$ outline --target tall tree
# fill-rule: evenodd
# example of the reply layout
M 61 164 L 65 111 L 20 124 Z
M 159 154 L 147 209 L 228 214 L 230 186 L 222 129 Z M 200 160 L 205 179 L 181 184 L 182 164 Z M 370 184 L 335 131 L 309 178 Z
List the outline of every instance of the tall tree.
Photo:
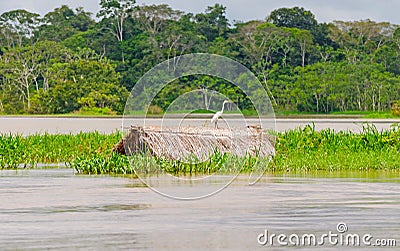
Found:
M 11 48 L 2 55 L 0 57 L 0 66 L 1 64 L 0 76 L 2 76 L 2 82 L 10 87 L 19 97 L 27 113 L 31 110 L 31 100 L 32 94 L 41 91 L 46 92 L 50 89 L 49 81 L 53 76 L 50 69 L 55 64 L 68 60 L 70 53 L 66 48 L 55 42 L 45 41 L 40 41 L 34 45 L 28 46 Z
M 54 87 L 39 99 L 39 104 L 48 104 L 43 108 L 37 112 L 54 113 L 66 113 L 78 110 L 83 107 L 92 108 L 110 108 L 114 111 L 122 112 L 124 106 L 124 102 L 128 95 L 127 90 L 119 85 L 119 76 L 115 71 L 114 66 L 106 60 L 90 59 L 76 59 L 65 63 L 53 65 L 52 70 L 55 76 L 51 79 L 51 83 Z
M 38 82 L 40 74 L 40 69 L 39 71 L 40 64 L 37 59 L 35 52 L 32 47 L 28 46 L 26 47 L 19 47 L 13 48 L 1 56 L 0 61 L 2 68 L 1 74 L 3 78 L 3 82 L 10 86 L 19 96 L 23 104 L 25 112 L 31 110 L 31 99 L 32 93 L 35 88 L 36 92 L 39 88 L 39 84 Z
M 33 36 L 39 27 L 41 22 L 40 15 L 38 14 L 29 12 L 25 10 L 15 10 L 6 12 L 1 15 L 0 18 L 1 35 L 7 46 L 22 46 L 25 42 L 34 40 Z
M 210 6 L 206 9 L 205 13 L 200 13 L 194 16 L 198 27 L 199 32 L 206 37 L 209 42 L 213 41 L 216 38 L 220 36 L 226 37 L 227 33 L 229 29 L 229 22 L 226 16 L 226 7 L 219 4 L 215 4 L 214 6 Z
M 312 38 L 310 31 L 306 30 L 302 30 L 294 28 L 290 30 L 291 31 L 294 37 L 294 38 L 298 43 L 300 51 L 301 57 L 301 66 L 304 67 L 305 65 L 306 59 L 306 55 L 309 50 L 312 46 L 313 41 Z
M 160 5 L 145 5 L 138 7 L 134 13 L 134 16 L 138 22 L 140 26 L 141 30 L 148 32 L 154 38 L 156 34 L 160 32 L 162 28 L 166 26 L 167 21 L 176 21 L 180 19 L 183 13 L 182 11 L 174 10 L 166 4 L 162 4 Z
M 267 21 L 272 23 L 279 27 L 295 28 L 312 31 L 317 27 L 318 23 L 313 14 L 309 11 L 299 7 L 295 7 L 291 8 L 283 8 L 277 9 L 271 12 L 269 16 L 267 17 Z
M 74 10 L 65 5 L 60 6 L 62 7 L 57 8 L 50 12 L 45 15 L 43 19 L 44 23 L 40 28 L 38 32 L 38 36 L 43 40 L 48 40 L 60 42 L 72 36 L 77 33 L 86 31 L 92 27 L 95 23 L 91 16 L 91 12 L 86 12 L 81 8 L 77 8 L 74 12 Z
M 125 25 L 126 27 L 125 21 L 131 16 L 134 11 L 136 2 L 135 0 L 101 0 L 100 5 L 101 9 L 97 15 L 97 17 L 101 18 L 105 21 L 106 18 L 108 22 L 103 22 L 105 23 L 104 29 L 106 29 L 114 35 L 118 42 L 123 42 L 125 37 Z M 123 50 L 121 51 L 122 61 L 124 61 L 124 54 Z
M 183 12 L 174 10 L 166 4 L 162 4 L 160 5 L 144 5 L 137 8 L 134 14 L 135 19 L 138 23 L 139 29 L 146 33 L 150 39 L 150 43 L 152 47 L 154 55 L 160 60 L 164 59 L 162 54 L 162 50 L 165 49 L 168 51 L 168 57 L 170 57 L 171 53 L 178 44 L 182 37 L 182 34 L 178 34 L 181 27 L 177 23 L 181 17 Z
M 329 45 L 331 42 L 328 37 L 328 28 L 327 24 L 319 24 L 314 15 L 311 11 L 305 9 L 300 7 L 295 7 L 291 8 L 280 8 L 273 11 L 270 14 L 267 18 L 267 22 L 270 22 L 274 24 L 278 27 L 297 28 L 297 29 L 306 30 L 310 31 L 313 37 L 314 42 L 320 45 Z
M 363 59 L 380 48 L 392 38 L 395 31 L 395 27 L 385 22 L 377 23 L 368 19 L 366 20 L 350 22 L 340 21 L 334 21 L 329 27 L 329 38 L 340 46 L 344 51 L 348 61 L 354 63 Z
M 253 70 L 263 81 L 274 103 L 277 104 L 268 86 L 268 79 L 269 71 L 273 65 L 272 58 L 273 53 L 279 49 L 279 42 L 282 35 L 282 30 L 276 27 L 274 24 L 257 21 L 252 21 L 245 24 L 239 24 L 237 32 L 231 36 L 235 43 L 239 44 L 245 64 Z

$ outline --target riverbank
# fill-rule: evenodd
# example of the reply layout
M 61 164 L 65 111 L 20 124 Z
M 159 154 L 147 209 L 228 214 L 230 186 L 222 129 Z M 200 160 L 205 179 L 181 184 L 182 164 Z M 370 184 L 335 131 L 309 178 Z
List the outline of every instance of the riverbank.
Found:
M 392 112 L 388 111 L 375 112 L 371 111 L 352 111 L 342 112 L 320 113 L 298 112 L 285 112 L 275 111 L 275 117 L 281 119 L 319 119 L 323 118 L 330 119 L 339 119 L 343 118 L 350 119 L 400 119 L 400 117 L 392 115 Z M 106 118 L 119 119 L 124 117 L 123 115 L 113 114 L 85 113 L 68 113 L 64 114 L 0 114 L 0 120 L 2 117 L 7 118 L 16 118 L 20 117 L 27 118 Z M 190 114 L 194 118 L 201 118 L 210 114 L 214 113 L 210 111 L 206 111 L 198 113 L 194 113 L 190 111 L 182 111 L 181 114 Z M 257 114 L 255 112 L 247 111 L 242 111 L 245 118 L 257 117 Z M 148 114 L 147 117 L 156 118 L 163 118 L 166 114 Z M 145 113 L 139 113 L 133 116 L 144 117 Z M 229 110 L 224 113 L 229 114 Z M 168 114 L 169 117 L 172 114 Z
M 310 125 L 306 127 L 288 131 L 284 133 L 277 133 L 276 155 L 267 167 L 267 172 L 298 172 L 350 170 L 355 171 L 380 170 L 400 170 L 400 126 L 394 126 L 389 130 L 379 131 L 373 126 L 364 126 L 362 133 L 355 133 L 348 131 L 336 132 L 330 129 L 317 131 Z M 126 157 L 110 153 L 112 148 L 123 136 L 118 132 L 111 134 L 103 134 L 96 132 L 79 134 L 33 135 L 25 137 L 15 135 L 0 135 L 0 168 L 9 168 L 34 167 L 39 163 L 65 163 L 80 173 L 89 174 L 133 174 L 135 169 L 148 163 L 149 159 L 144 158 L 138 159 L 131 165 Z M 226 155 L 216 155 L 206 162 L 195 164 L 186 164 L 175 161 L 163 160 L 152 158 L 153 164 L 160 166 L 169 173 L 180 174 L 212 173 L 222 168 L 229 163 L 246 163 L 241 166 L 241 172 L 250 172 L 257 159 L 249 157 L 242 159 Z

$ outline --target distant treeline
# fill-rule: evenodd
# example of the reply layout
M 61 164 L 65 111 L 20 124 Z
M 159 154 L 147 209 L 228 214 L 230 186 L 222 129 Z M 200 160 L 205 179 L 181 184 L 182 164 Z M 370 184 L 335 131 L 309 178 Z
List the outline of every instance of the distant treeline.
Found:
M 95 16 L 82 8 L 72 9 L 64 5 L 42 16 L 21 9 L 2 13 L 0 17 L 0 113 L 8 114 L 29 113 L 39 114 L 80 112 L 121 113 L 130 90 L 144 73 L 162 61 L 188 53 L 211 53 L 229 57 L 245 65 L 254 72 L 266 89 L 276 110 L 283 111 L 323 113 L 353 111 L 388 111 L 395 102 L 400 99 L 400 25 L 368 20 L 345 22 L 319 23 L 311 12 L 299 7 L 277 9 L 266 15 L 265 20 L 233 23 L 226 18 L 226 8 L 219 4 L 207 8 L 203 13 L 193 14 L 175 10 L 166 5 L 137 5 L 134 0 L 100 0 L 100 12 Z M 251 110 L 251 104 L 237 87 L 221 79 L 204 76 L 189 76 L 181 79 L 168 86 L 154 101 L 154 106 L 165 110 L 174 99 L 184 92 L 200 88 L 210 88 L 225 94 L 238 104 L 239 108 Z

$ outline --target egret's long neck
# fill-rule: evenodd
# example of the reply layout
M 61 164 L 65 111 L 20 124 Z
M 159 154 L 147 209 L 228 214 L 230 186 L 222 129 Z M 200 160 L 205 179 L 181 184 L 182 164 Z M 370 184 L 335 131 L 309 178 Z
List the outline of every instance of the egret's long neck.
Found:
M 221 113 L 222 112 L 223 114 L 224 111 L 225 101 L 222 105 Z

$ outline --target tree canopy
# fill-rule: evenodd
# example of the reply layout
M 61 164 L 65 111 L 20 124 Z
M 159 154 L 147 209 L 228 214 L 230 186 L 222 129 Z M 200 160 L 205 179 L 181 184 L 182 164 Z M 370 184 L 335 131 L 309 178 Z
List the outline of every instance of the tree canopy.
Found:
M 189 53 L 211 53 L 229 57 L 245 65 L 257 76 L 267 91 L 276 111 L 309 112 L 323 113 L 353 111 L 389 111 L 400 97 L 400 25 L 384 22 L 376 22 L 372 20 L 344 21 L 337 20 L 330 23 L 319 23 L 312 12 L 301 7 L 275 9 L 262 20 L 232 23 L 226 16 L 226 7 L 220 4 L 208 7 L 201 13 L 184 13 L 165 4 L 155 5 L 138 5 L 135 0 L 100 0 L 100 11 L 95 15 L 80 8 L 72 9 L 64 4 L 43 16 L 23 10 L 8 11 L 0 15 L 0 113 L 8 114 L 27 113 L 67 113 L 85 110 L 106 110 L 112 113 L 122 113 L 128 93 L 138 80 L 150 69 L 163 61 Z M 245 95 L 234 85 L 224 80 L 207 76 L 188 76 L 175 81 L 160 93 L 153 102 L 158 110 L 166 110 L 176 96 L 187 90 L 194 90 L 207 87 L 223 93 L 236 102 L 239 108 L 251 110 L 252 106 Z

